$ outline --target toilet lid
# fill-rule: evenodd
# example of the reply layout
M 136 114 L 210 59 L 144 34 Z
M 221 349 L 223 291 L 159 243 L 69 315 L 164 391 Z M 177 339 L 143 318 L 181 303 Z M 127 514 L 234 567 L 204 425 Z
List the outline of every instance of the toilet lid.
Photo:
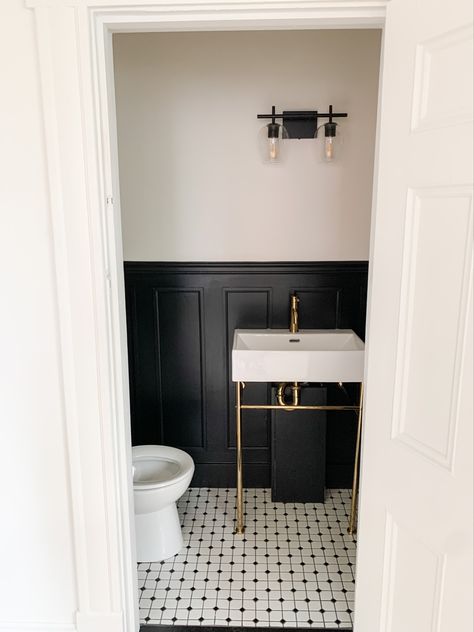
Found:
M 181 468 L 178 462 L 167 458 L 148 456 L 134 459 L 133 466 L 133 482 L 135 486 L 145 486 L 168 482 L 179 474 Z

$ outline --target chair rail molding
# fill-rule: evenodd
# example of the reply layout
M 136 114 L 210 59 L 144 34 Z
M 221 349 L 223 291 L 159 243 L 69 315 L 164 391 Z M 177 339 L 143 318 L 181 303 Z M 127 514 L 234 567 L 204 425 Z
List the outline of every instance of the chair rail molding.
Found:
M 25 0 L 25 6 L 34 12 L 42 105 L 49 200 L 57 294 L 57 309 L 68 456 L 77 599 L 76 625 L 78 632 L 130 632 L 139 628 L 134 543 L 130 431 L 123 275 L 112 55 L 112 33 L 116 31 L 154 31 L 228 29 L 343 28 L 382 27 L 388 0 L 301 0 L 297 1 L 213 0 Z

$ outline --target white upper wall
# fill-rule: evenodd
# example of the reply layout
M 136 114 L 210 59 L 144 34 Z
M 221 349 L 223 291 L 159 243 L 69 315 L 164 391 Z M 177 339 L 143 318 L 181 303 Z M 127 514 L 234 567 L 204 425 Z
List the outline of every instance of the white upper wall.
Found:
M 117 34 L 114 39 L 122 218 L 125 260 L 211 261 L 367 260 L 368 256 L 380 43 L 380 30 L 321 30 L 309 31 Z M 274 103 L 278 110 L 316 109 L 326 111 L 329 104 L 349 115 L 338 127 L 344 142 L 340 161 L 329 165 L 318 161 L 321 140 L 289 140 L 287 162 L 279 166 L 261 164 L 257 144 L 258 130 L 267 122 L 256 119 L 257 113 L 268 113 Z

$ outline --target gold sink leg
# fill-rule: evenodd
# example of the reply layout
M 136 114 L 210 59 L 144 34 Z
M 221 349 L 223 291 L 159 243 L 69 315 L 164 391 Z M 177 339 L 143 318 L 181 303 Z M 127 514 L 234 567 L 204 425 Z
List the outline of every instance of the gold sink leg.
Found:
M 242 444 L 242 428 L 241 405 L 241 382 L 236 382 L 236 445 L 237 467 L 237 488 L 236 492 L 237 496 L 236 519 L 236 534 L 243 534 L 245 530 L 243 514 L 243 479 Z
M 356 531 L 356 519 L 357 507 L 358 485 L 360 452 L 361 440 L 362 423 L 363 409 L 363 382 L 360 385 L 360 395 L 358 417 L 358 423 L 356 440 L 355 457 L 353 481 L 352 492 L 351 509 L 348 529 L 347 530 L 348 534 L 353 535 Z

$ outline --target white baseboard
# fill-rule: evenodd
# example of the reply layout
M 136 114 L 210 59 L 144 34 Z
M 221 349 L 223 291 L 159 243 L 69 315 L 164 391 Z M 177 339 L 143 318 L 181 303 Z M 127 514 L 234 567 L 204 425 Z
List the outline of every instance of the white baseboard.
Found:
M 121 612 L 117 613 L 108 613 L 94 612 L 84 613 L 78 612 L 76 616 L 76 632 L 134 632 L 125 629 L 125 624 L 123 615 Z
M 0 632 L 134 632 L 125 629 L 124 618 L 121 613 L 84 613 L 78 612 L 76 615 L 76 624 L 72 623 L 68 623 L 19 621 L 9 622 L 0 621 Z
M 35 622 L 4 622 L 0 621 L 0 632 L 78 632 L 76 625 L 72 623 Z

